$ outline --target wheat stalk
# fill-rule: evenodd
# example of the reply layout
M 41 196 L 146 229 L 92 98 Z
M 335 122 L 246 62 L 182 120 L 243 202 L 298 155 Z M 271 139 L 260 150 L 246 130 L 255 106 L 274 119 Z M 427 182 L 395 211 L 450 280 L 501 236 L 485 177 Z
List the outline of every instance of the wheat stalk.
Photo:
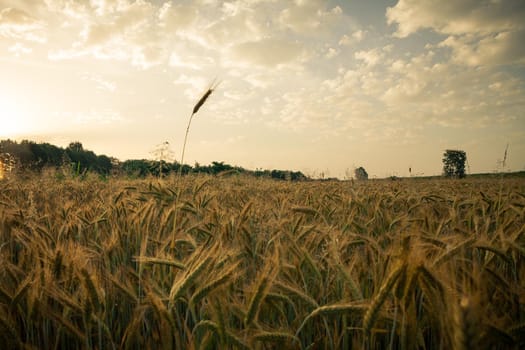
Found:
M 183 270 L 187 269 L 186 268 L 185 264 L 181 262 L 174 260 L 166 258 L 159 258 L 144 256 L 135 256 L 134 255 L 133 260 L 140 263 L 145 263 L 163 265 L 174 267 Z
M 274 331 L 273 332 L 267 331 L 263 331 L 256 333 L 253 337 L 254 341 L 265 342 L 279 343 L 280 348 L 282 345 L 282 343 L 291 342 L 295 344 L 300 344 L 300 340 L 292 334 L 286 332 L 282 332 Z
M 388 295 L 401 275 L 407 268 L 407 264 L 403 263 L 394 268 L 383 283 L 376 296 L 372 300 L 369 307 L 364 316 L 363 321 L 363 328 L 368 335 L 377 320 L 377 318 L 380 309 L 386 300 Z
M 341 315 L 346 314 L 356 314 L 360 316 L 364 313 L 363 312 L 370 307 L 360 302 L 358 303 L 350 302 L 352 303 L 344 303 L 329 305 L 325 305 L 317 308 L 313 311 L 305 318 L 300 326 L 296 332 L 296 337 L 304 327 L 309 320 L 317 316 Z
M 269 277 L 265 274 L 259 281 L 255 292 L 249 304 L 248 310 L 245 317 L 244 322 L 247 326 L 251 325 L 257 314 L 264 297 L 267 292 L 270 281 Z
M 202 299 L 208 295 L 212 290 L 217 288 L 223 284 L 227 283 L 236 272 L 237 267 L 238 269 L 238 264 L 235 264 L 216 278 L 196 291 L 191 298 L 190 303 L 191 305 L 195 305 Z
M 275 284 L 277 287 L 288 293 L 290 293 L 294 295 L 300 299 L 308 305 L 310 309 L 314 309 L 319 307 L 319 306 L 315 299 L 308 295 L 302 291 L 294 287 L 279 281 L 278 280 Z
M 199 110 L 215 90 L 218 87 L 219 83 L 216 84 L 212 83 L 212 84 L 202 96 L 195 105 L 193 109 L 188 122 L 184 139 L 181 157 L 181 162 L 179 170 L 179 177 L 181 176 L 182 172 L 182 167 L 184 163 L 184 158 L 187 140 L 191 124 L 193 117 Z
M 177 195 L 175 201 L 175 207 L 176 209 L 174 217 L 174 228 L 171 242 L 170 249 L 173 250 L 175 245 L 175 240 L 177 225 L 177 216 L 178 206 L 177 206 L 180 196 L 182 192 L 182 186 L 180 182 L 182 175 L 182 171 L 184 164 L 184 159 L 186 148 L 188 136 L 191 124 L 193 117 L 200 109 L 215 90 L 218 86 L 219 83 L 216 84 L 212 83 L 212 84 L 195 105 L 189 118 L 187 126 L 183 143 L 180 165 L 179 164 L 178 178 L 179 186 Z
M 81 270 L 81 273 L 84 279 L 86 287 L 90 300 L 95 312 L 99 311 L 102 307 L 102 303 L 101 302 L 97 290 L 89 272 L 88 272 L 85 268 Z
M 170 307 L 173 307 L 176 301 L 182 294 L 186 289 L 188 287 L 196 280 L 209 264 L 212 260 L 212 257 L 208 256 L 200 262 L 180 280 L 175 280 L 173 284 L 169 295 Z
M 467 297 L 463 297 L 460 302 L 456 310 L 455 318 L 456 324 L 454 335 L 454 348 L 459 350 L 478 349 L 480 348 L 480 337 L 481 329 L 479 319 L 471 299 Z

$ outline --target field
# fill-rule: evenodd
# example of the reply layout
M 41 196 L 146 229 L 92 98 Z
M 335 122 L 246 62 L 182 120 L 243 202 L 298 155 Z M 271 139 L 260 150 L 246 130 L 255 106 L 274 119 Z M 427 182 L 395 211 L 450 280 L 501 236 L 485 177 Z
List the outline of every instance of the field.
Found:
M 86 349 L 199 349 L 230 348 L 253 349 L 446 349 L 516 348 L 525 347 L 525 180 L 519 179 L 418 180 L 351 182 L 285 182 L 231 175 L 219 177 L 197 176 L 159 180 L 62 180 L 43 178 L 0 181 L 0 342 L 5 348 Z

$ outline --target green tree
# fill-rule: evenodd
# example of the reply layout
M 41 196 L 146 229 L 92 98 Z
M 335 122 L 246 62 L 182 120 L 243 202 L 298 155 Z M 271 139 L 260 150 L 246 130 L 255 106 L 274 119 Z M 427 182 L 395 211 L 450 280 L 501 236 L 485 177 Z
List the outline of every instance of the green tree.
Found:
M 218 174 L 224 171 L 232 170 L 233 168 L 231 165 L 227 164 L 225 164 L 222 160 L 221 162 L 213 161 L 211 167 L 211 173 L 214 174 Z
M 446 150 L 443 156 L 443 172 L 444 176 L 448 177 L 459 178 L 465 178 L 465 164 L 467 159 L 466 152 L 459 150 Z
M 356 168 L 354 172 L 355 178 L 358 180 L 367 180 L 368 178 L 368 174 L 364 168 L 362 167 L 358 167 L 360 168 Z
M 112 159 L 109 157 L 105 155 L 97 155 L 96 158 L 96 165 L 94 168 L 97 172 L 101 174 L 106 175 L 110 174 L 111 171 L 113 166 Z
M 72 142 L 68 145 L 67 149 L 73 152 L 82 152 L 83 150 L 83 146 L 81 142 L 75 141 L 77 142 Z
M 143 159 L 141 160 L 127 160 L 123 162 L 121 166 L 122 170 L 127 176 L 138 177 L 145 177 L 151 174 L 150 169 L 151 165 L 151 161 Z

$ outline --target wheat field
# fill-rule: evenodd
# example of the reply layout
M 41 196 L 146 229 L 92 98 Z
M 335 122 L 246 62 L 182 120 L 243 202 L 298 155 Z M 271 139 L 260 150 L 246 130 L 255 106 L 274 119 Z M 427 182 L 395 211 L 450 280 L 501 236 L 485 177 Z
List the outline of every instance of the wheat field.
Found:
M 350 182 L 288 182 L 231 175 L 222 177 L 196 176 L 158 180 L 60 180 L 45 178 L 0 180 L 0 342 L 7 349 L 275 349 L 444 349 L 519 348 L 525 346 L 525 182 L 520 179 L 421 180 Z

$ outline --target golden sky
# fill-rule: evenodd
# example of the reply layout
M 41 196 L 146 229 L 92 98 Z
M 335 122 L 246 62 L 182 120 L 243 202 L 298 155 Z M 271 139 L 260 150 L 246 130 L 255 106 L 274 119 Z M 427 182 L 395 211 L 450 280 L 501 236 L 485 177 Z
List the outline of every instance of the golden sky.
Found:
M 508 143 L 507 170 L 524 170 L 525 164 L 525 2 L 521 0 L 402 0 L 398 1 L 246 0 L 179 0 L 0 0 L 0 138 L 29 139 L 65 146 L 71 141 L 81 141 L 86 149 L 124 159 L 151 158 L 156 146 L 168 140 L 175 155 L 179 159 L 188 116 L 199 98 L 216 78 L 221 84 L 194 119 L 185 156 L 186 163 L 220 161 L 249 168 L 274 168 L 300 170 L 308 174 L 341 177 L 358 165 L 365 167 L 371 176 L 408 175 L 409 166 L 414 174 L 440 174 L 443 150 L 450 148 L 466 150 L 471 173 L 497 170 Z

